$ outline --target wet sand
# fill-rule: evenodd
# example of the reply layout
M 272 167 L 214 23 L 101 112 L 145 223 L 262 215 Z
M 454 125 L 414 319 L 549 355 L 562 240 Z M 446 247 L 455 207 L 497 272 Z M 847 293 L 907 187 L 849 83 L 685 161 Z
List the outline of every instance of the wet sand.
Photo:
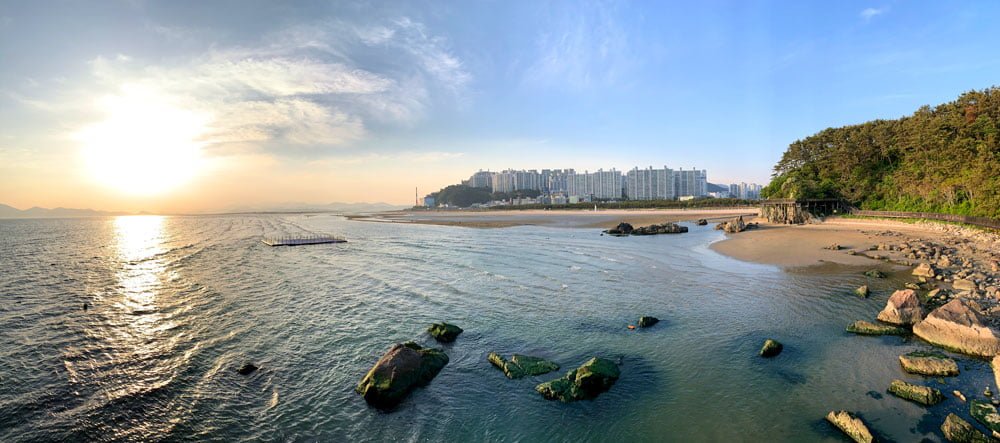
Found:
M 364 221 L 410 223 L 454 226 L 478 228 L 500 228 L 529 225 L 570 228 L 591 228 L 606 229 L 611 228 L 624 221 L 636 226 L 673 222 L 695 221 L 703 218 L 711 222 L 717 222 L 738 216 L 753 217 L 757 215 L 757 208 L 730 208 L 728 209 L 707 209 L 601 210 L 596 211 L 576 210 L 520 210 L 504 211 L 500 210 L 484 211 L 426 211 L 416 212 L 406 211 L 386 212 L 363 217 L 350 217 L 355 220 Z

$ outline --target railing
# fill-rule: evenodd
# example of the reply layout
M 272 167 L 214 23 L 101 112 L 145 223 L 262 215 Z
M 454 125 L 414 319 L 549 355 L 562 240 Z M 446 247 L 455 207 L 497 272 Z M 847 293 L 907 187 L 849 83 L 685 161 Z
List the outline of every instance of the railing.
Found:
M 983 217 L 978 217 L 948 214 L 917 212 L 887 211 L 875 211 L 853 209 L 849 212 L 853 215 L 894 218 L 904 218 L 927 219 L 946 221 L 973 225 L 995 229 L 1000 229 L 1000 220 Z

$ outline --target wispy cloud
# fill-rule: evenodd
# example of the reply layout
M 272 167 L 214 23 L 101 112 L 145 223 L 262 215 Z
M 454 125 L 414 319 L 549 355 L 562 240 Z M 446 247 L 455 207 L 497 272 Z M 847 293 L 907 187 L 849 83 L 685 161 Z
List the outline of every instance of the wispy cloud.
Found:
M 888 7 L 882 7 L 880 8 L 867 8 L 861 11 L 859 15 L 866 23 L 871 20 L 875 17 L 883 14 L 888 12 Z
M 433 35 L 424 25 L 404 17 L 368 26 L 340 23 L 291 27 L 263 36 L 256 45 L 212 47 L 205 52 L 165 61 L 122 55 L 96 57 L 90 62 L 91 82 L 77 86 L 72 102 L 91 103 L 101 96 L 121 96 L 135 90 L 169 101 L 171 106 L 212 116 L 202 138 L 211 153 L 258 151 L 279 153 L 346 145 L 365 138 L 373 125 L 413 125 L 437 99 L 450 100 L 463 95 L 472 77 L 449 49 L 447 39 Z M 39 110 L 58 112 L 65 104 L 5 91 L 15 101 Z M 188 31 L 149 25 L 147 30 L 180 38 Z

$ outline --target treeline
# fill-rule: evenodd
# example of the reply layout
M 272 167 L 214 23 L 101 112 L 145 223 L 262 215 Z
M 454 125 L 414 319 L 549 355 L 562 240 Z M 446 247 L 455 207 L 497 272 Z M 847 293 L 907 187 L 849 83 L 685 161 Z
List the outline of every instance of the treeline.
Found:
M 1000 142 L 997 137 L 1000 124 L 1000 88 L 993 88 L 965 93 L 955 101 L 934 107 L 924 106 L 910 116 L 894 120 L 877 120 L 857 125 L 827 129 L 791 144 L 775 167 L 772 181 L 761 193 L 766 198 L 843 198 L 863 209 L 945 213 L 1000 218 Z
M 509 200 L 513 198 L 535 198 L 540 195 L 540 191 L 536 190 L 521 190 L 508 193 L 499 192 L 493 193 L 490 188 L 472 187 L 464 185 L 450 185 L 436 192 L 428 195 L 435 199 L 436 204 L 460 207 L 466 207 L 476 204 L 481 204 L 496 200 Z
M 759 205 L 759 201 L 754 201 L 738 199 L 726 199 L 704 198 L 684 201 L 670 200 L 626 200 L 610 202 L 594 202 L 567 204 L 539 204 L 508 206 L 495 206 L 488 209 L 495 210 L 518 210 L 541 209 L 593 209 L 595 205 L 600 209 L 681 209 L 710 208 L 751 206 L 755 207 Z

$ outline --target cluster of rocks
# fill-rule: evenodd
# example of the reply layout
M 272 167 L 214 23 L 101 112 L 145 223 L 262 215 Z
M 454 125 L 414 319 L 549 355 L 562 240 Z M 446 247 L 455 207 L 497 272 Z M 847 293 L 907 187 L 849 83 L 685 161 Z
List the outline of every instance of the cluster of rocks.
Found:
M 667 234 L 684 233 L 688 232 L 688 228 L 677 224 L 669 222 L 661 224 L 655 224 L 636 228 L 627 222 L 622 222 L 616 227 L 602 232 L 614 236 L 620 236 L 637 235 L 635 236 L 648 235 Z
M 722 222 L 716 225 L 715 230 L 722 230 L 727 233 L 739 233 L 751 229 L 755 229 L 759 227 L 758 223 L 754 222 L 749 223 L 745 223 L 742 216 L 739 216 L 730 221 Z

